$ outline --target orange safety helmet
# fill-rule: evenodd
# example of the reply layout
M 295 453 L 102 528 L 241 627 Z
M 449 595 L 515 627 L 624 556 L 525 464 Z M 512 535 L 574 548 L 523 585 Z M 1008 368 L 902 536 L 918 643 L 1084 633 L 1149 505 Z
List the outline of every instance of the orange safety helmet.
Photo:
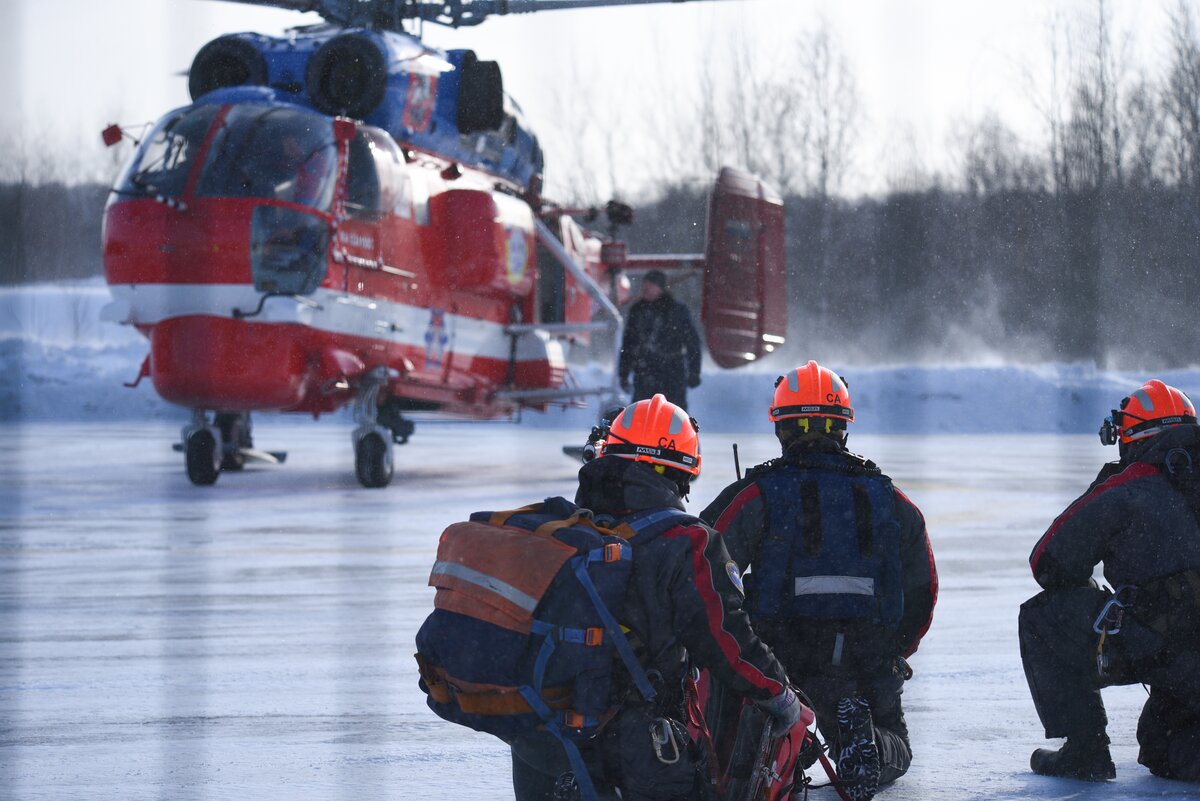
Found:
M 610 424 L 606 435 L 597 447 L 599 457 L 610 456 L 674 468 L 697 477 L 700 472 L 701 459 L 697 422 L 680 407 L 670 402 L 661 394 L 655 394 L 652 399 L 638 401 L 624 408 Z
M 1111 410 L 1111 415 L 1104 420 L 1099 433 L 1103 444 L 1128 443 L 1153 436 L 1172 426 L 1184 424 L 1197 424 L 1196 407 L 1185 393 L 1156 379 L 1151 379 L 1122 401 L 1119 409 Z
M 807 364 L 777 378 L 769 419 L 774 422 L 792 418 L 822 417 L 851 422 L 855 419 L 847 384 L 839 375 L 811 360 Z

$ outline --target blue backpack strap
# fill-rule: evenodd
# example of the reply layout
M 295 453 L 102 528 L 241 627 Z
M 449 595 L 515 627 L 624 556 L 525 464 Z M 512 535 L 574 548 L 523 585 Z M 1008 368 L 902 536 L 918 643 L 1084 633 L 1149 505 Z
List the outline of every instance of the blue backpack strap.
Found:
M 604 625 L 605 630 L 630 673 L 639 691 L 647 701 L 652 701 L 656 696 L 656 692 L 650 684 L 647 675 L 636 657 L 619 623 L 607 608 L 594 585 L 587 571 L 588 559 L 584 557 L 575 557 L 574 562 L 574 574 L 589 596 Z
M 534 619 L 531 624 L 531 632 L 544 638 L 535 661 L 534 670 L 534 686 L 539 692 L 543 686 L 545 672 L 557 642 L 562 642 L 583 645 L 600 646 L 603 636 L 600 628 L 575 628 L 555 625 Z
M 591 635 L 588 630 L 557 626 L 535 619 L 531 631 L 545 638 L 535 661 L 533 686 L 521 686 L 518 691 L 544 723 L 544 728 L 562 744 L 585 801 L 596 801 L 597 795 L 578 747 L 565 733 L 559 719 L 541 697 L 541 687 L 546 669 L 557 641 L 587 643 Z M 653 701 L 657 695 L 618 622 L 605 605 L 588 572 L 588 564 L 632 559 L 633 549 L 628 542 L 609 543 L 571 559 L 573 573 L 590 598 L 603 624 L 603 628 L 624 663 L 640 693 L 648 701 Z M 623 522 L 634 530 L 636 538 L 661 533 L 676 525 L 695 522 L 699 519 L 675 509 L 661 509 L 637 515 Z M 586 718 L 580 721 L 584 726 L 598 726 L 599 720 Z
M 634 530 L 636 540 L 645 540 L 662 533 L 678 525 L 689 525 L 700 522 L 699 518 L 674 508 L 664 508 L 649 511 L 634 513 L 620 521 Z
M 546 704 L 538 692 L 528 686 L 521 686 L 519 691 L 533 710 L 543 719 L 545 730 L 554 736 L 562 745 L 585 801 L 597 801 L 598 796 L 578 747 L 563 731 L 553 712 Z
M 595 561 L 599 551 L 612 549 L 612 544 L 603 549 L 597 549 L 589 554 L 587 559 L 579 559 L 575 564 L 575 574 L 591 598 L 615 647 L 643 698 L 647 701 L 653 701 L 657 695 L 619 624 L 603 603 L 587 572 L 588 561 Z M 635 514 L 620 521 L 635 531 L 632 541 L 659 534 L 677 525 L 699 521 L 695 517 L 673 508 L 665 508 Z M 621 558 L 631 558 L 634 550 L 626 543 L 620 543 Z

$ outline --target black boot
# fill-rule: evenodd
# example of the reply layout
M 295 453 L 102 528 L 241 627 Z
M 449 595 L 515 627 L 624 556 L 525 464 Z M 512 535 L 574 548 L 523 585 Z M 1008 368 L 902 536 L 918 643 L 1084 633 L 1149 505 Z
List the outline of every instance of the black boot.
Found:
M 1041 775 L 1071 778 L 1096 782 L 1115 779 L 1115 768 L 1109 749 L 1109 739 L 1106 734 L 1069 736 L 1060 749 L 1038 749 L 1033 752 L 1030 762 L 1032 771 Z
M 837 707 L 838 741 L 837 774 L 843 790 L 852 801 L 870 801 L 877 791 L 880 772 L 880 760 L 878 748 L 875 742 L 872 716 L 868 702 L 863 697 L 848 697 L 840 700 Z

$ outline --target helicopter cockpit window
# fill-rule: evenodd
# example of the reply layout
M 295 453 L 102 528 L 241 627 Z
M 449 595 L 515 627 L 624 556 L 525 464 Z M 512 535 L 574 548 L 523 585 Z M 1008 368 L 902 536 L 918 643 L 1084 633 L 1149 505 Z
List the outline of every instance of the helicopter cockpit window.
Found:
M 194 162 L 217 110 L 215 106 L 207 105 L 183 110 L 167 117 L 144 139 L 136 155 L 115 188 L 120 194 L 177 197 L 183 193 Z
M 360 130 L 349 146 L 346 191 L 346 210 L 351 216 L 368 218 L 378 216 L 380 209 L 380 181 L 375 162 L 375 145 L 366 131 Z
M 208 154 L 197 191 L 198 195 L 216 197 L 254 197 L 296 203 L 323 211 L 330 210 L 336 182 L 337 154 L 329 120 L 319 115 L 298 109 L 252 104 L 232 107 Z

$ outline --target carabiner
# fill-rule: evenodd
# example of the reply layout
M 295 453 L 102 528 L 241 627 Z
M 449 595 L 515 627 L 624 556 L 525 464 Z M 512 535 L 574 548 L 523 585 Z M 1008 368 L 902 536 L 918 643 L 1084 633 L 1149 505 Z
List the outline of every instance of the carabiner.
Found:
M 659 718 L 652 721 L 649 726 L 651 739 L 657 759 L 664 765 L 671 765 L 679 761 L 680 755 L 680 749 L 676 738 L 674 729 L 667 718 Z M 669 744 L 673 751 L 673 755 L 669 758 L 664 757 L 663 747 Z
M 1125 604 L 1119 601 L 1119 591 L 1111 596 L 1099 613 L 1093 624 L 1093 632 L 1097 634 L 1105 634 L 1114 635 L 1120 633 L 1125 608 Z

